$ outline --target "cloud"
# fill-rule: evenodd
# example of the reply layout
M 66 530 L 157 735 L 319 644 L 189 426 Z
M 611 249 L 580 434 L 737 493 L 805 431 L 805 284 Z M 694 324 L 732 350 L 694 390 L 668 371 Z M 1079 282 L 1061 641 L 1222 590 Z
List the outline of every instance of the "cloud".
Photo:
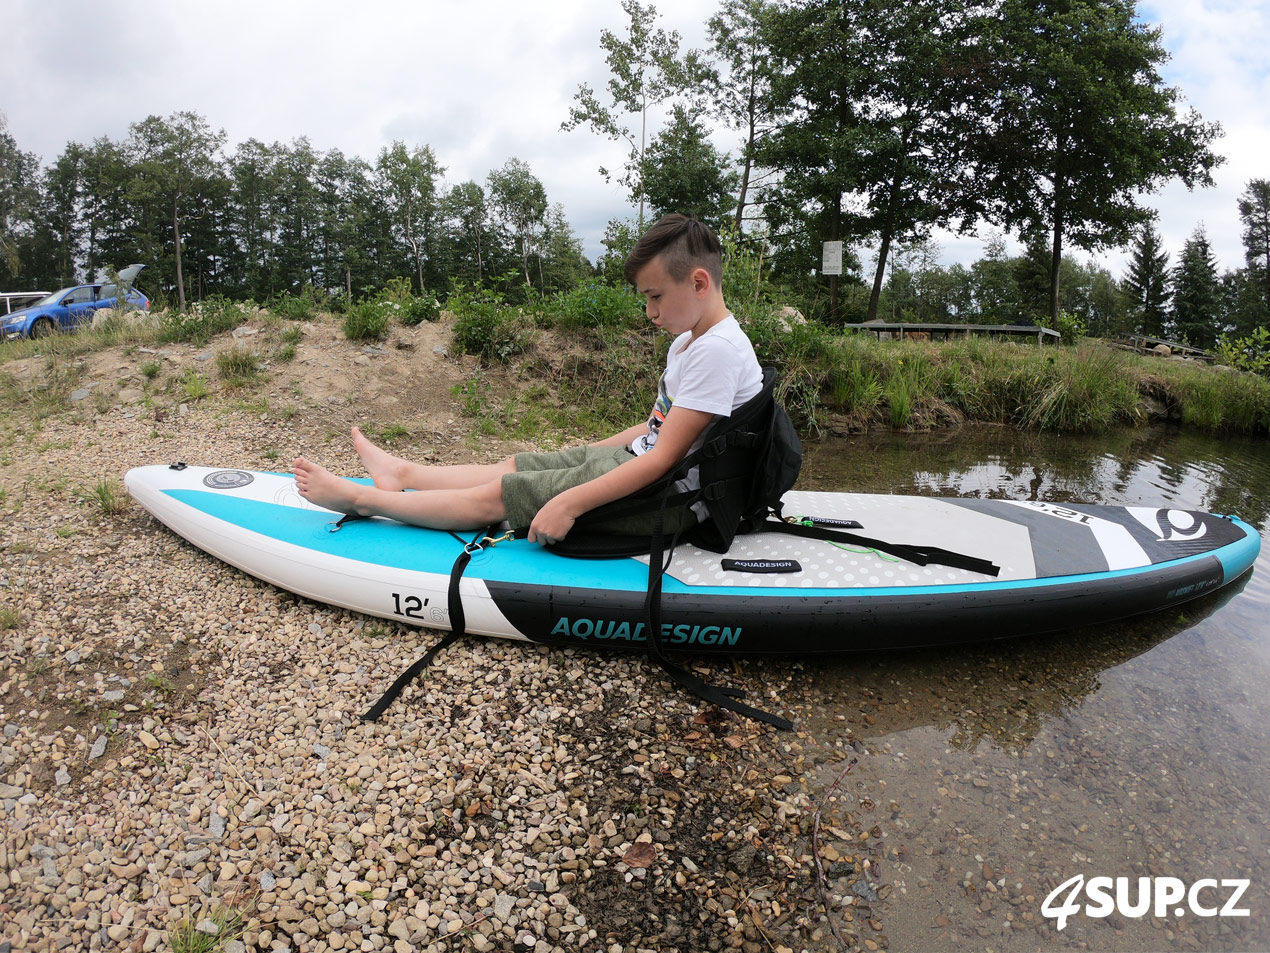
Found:
M 452 183 L 484 177 L 514 155 L 529 163 L 553 202 L 560 202 L 591 257 L 600 254 L 604 224 L 613 217 L 631 215 L 623 188 L 600 177 L 600 165 L 620 171 L 626 149 L 584 130 L 558 131 L 581 81 L 602 92 L 609 75 L 598 39 L 603 28 L 624 35 L 625 17 L 617 0 L 559 0 L 549 5 L 510 0 L 487 0 L 478 6 L 429 0 L 407 3 L 367 0 L 351 7 L 342 0 L 228 0 L 197 6 L 154 0 L 6 0 L 0 7 L 0 33 L 6 40 L 0 75 L 9 127 L 20 147 L 51 163 L 71 141 L 126 137 L 129 123 L 191 109 L 228 134 L 228 150 L 251 137 L 269 142 L 307 137 L 318 150 L 336 149 L 371 160 L 395 139 L 432 146 Z M 1227 133 L 1217 146 L 1230 160 L 1216 173 L 1217 188 L 1190 193 L 1171 185 L 1146 201 L 1158 211 L 1166 244 L 1174 253 L 1202 220 L 1225 268 L 1243 263 L 1235 202 L 1249 178 L 1270 176 L 1270 74 L 1262 48 L 1268 25 L 1264 1 L 1152 0 L 1139 9 L 1145 19 L 1163 26 L 1163 44 L 1173 55 L 1163 74 L 1207 120 L 1220 121 Z M 685 48 L 705 45 L 705 22 L 718 8 L 719 0 L 683 0 L 660 4 L 660 27 L 681 32 Z M 944 257 L 968 262 L 979 255 L 978 242 L 949 239 Z M 715 141 L 734 148 L 735 135 L 722 130 Z

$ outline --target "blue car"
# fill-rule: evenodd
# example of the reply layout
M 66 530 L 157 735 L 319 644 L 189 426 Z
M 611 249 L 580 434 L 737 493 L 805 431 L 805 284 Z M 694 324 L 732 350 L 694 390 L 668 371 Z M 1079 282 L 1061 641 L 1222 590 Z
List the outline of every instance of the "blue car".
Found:
M 119 284 L 104 282 L 83 284 L 62 289 L 43 298 L 35 304 L 0 317 L 0 334 L 5 340 L 23 337 L 43 337 L 58 330 L 71 331 L 91 324 L 95 311 L 115 307 L 122 287 L 129 310 L 148 310 L 149 304 L 147 297 L 131 285 L 145 265 L 134 264 L 119 272 Z

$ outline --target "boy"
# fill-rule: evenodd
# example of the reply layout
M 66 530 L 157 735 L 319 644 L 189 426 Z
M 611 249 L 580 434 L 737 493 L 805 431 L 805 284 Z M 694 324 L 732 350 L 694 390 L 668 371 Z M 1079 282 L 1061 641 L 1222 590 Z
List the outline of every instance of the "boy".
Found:
M 551 453 L 521 453 L 495 465 L 424 466 L 395 457 L 372 443 L 354 427 L 354 445 L 374 484 L 370 487 L 343 480 L 301 456 L 294 465 L 297 488 L 303 497 L 328 509 L 365 516 L 375 515 L 442 530 L 474 529 L 506 520 L 515 528 L 529 527 L 528 539 L 547 547 L 566 537 L 579 515 L 652 485 L 701 444 L 706 430 L 715 417 L 729 415 L 761 390 L 762 374 L 751 344 L 725 304 L 721 288 L 722 267 L 720 243 L 708 226 L 675 213 L 659 220 L 640 239 L 628 257 L 624 275 L 646 299 L 646 314 L 655 326 L 675 334 L 651 418 L 598 443 Z M 695 488 L 696 469 L 680 482 L 679 489 Z M 695 521 L 699 514 L 689 513 L 680 518 Z M 668 532 L 682 527 L 667 523 Z

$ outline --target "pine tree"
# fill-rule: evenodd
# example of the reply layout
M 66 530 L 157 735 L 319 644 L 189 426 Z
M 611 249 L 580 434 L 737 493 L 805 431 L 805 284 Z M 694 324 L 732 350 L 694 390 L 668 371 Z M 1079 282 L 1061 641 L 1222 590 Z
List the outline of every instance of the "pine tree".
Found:
M 1243 225 L 1242 237 L 1245 247 L 1245 254 L 1248 274 L 1244 279 L 1249 286 L 1247 296 L 1253 306 L 1244 310 L 1249 314 L 1248 321 L 1255 325 L 1264 326 L 1270 322 L 1270 179 L 1251 179 L 1238 203 L 1239 214 Z
M 1162 249 L 1159 235 L 1148 225 L 1139 230 L 1133 249 L 1133 257 L 1122 286 L 1130 302 L 1130 315 L 1138 332 L 1155 337 L 1164 336 L 1171 295 L 1169 285 L 1168 252 Z
M 1173 274 L 1173 331 L 1180 339 L 1194 347 L 1207 348 L 1214 346 L 1225 324 L 1222 306 L 1222 291 L 1215 260 L 1206 233 L 1201 225 L 1184 245 L 1178 264 Z

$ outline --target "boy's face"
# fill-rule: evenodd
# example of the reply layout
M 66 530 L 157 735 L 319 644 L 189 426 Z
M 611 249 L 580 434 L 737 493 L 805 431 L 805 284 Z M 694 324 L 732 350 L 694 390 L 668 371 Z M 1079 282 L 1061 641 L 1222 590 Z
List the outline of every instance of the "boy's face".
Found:
M 675 336 L 694 329 L 702 317 L 710 279 L 705 269 L 695 268 L 683 281 L 676 281 L 669 275 L 659 255 L 636 273 L 636 289 L 646 297 L 646 314 L 655 326 Z

